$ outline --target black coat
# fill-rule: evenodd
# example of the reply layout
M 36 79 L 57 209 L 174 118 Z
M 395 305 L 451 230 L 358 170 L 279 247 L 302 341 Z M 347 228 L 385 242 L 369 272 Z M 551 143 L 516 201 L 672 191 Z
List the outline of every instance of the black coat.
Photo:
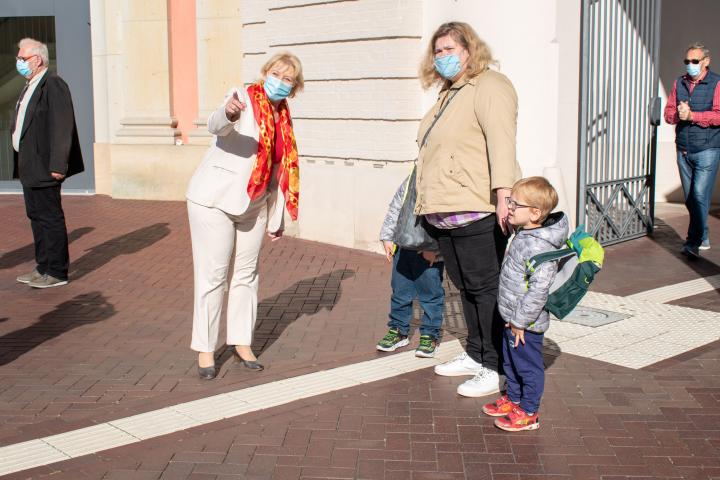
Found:
M 51 176 L 51 171 L 69 176 L 85 171 L 78 136 L 71 96 L 68 86 L 62 78 L 52 72 L 46 72 L 34 91 L 28 103 L 19 144 L 19 152 L 14 152 L 14 178 L 18 178 L 24 187 L 41 187 L 54 186 L 60 183 Z

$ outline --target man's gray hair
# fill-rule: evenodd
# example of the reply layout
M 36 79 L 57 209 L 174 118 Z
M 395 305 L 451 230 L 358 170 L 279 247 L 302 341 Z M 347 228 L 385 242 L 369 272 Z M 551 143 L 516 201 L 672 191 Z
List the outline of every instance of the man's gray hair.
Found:
M 703 52 L 703 56 L 709 58 L 711 57 L 710 52 L 710 51 L 705 45 L 700 42 L 695 42 L 691 44 L 687 48 L 686 52 L 692 50 L 700 50 Z
M 44 66 L 49 66 L 49 53 L 47 45 L 37 40 L 30 38 L 24 38 L 18 42 L 18 48 L 22 49 L 27 48 L 34 54 L 40 57 Z

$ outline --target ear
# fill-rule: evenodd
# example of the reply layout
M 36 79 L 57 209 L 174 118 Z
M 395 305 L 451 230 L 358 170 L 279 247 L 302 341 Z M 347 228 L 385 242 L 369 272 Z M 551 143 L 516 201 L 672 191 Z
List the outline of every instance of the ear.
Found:
M 542 212 L 539 208 L 532 207 L 528 210 L 530 210 L 530 220 L 534 223 L 539 223 L 539 221 L 542 216 Z

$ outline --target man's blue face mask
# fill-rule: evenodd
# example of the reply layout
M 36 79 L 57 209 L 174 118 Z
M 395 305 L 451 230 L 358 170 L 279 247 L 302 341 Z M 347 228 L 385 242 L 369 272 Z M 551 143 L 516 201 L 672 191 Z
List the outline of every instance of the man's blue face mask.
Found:
M 30 77 L 32 73 L 32 69 L 28 66 L 28 61 L 26 60 L 17 59 L 16 62 L 16 69 L 20 75 L 21 75 L 26 78 Z
M 702 68 L 700 64 L 695 64 L 691 63 L 687 65 L 686 66 L 686 70 L 688 74 L 689 75 L 694 78 L 701 74 L 701 68 Z

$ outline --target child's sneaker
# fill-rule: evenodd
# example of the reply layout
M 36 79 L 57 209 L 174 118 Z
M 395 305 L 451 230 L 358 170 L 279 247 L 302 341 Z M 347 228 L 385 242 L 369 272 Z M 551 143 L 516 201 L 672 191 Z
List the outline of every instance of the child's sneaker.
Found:
M 493 403 L 489 403 L 483 406 L 482 411 L 487 415 L 495 417 L 503 417 L 511 413 L 516 404 L 510 401 L 507 395 L 504 395 L 499 398 Z
M 428 358 L 432 358 L 435 354 L 438 347 L 438 343 L 436 339 L 429 335 L 421 335 L 420 338 L 419 345 L 415 352 L 416 357 Z
M 534 415 L 529 415 L 518 406 L 514 406 L 513 410 L 506 416 L 501 418 L 497 418 L 494 423 L 496 427 L 504 430 L 513 432 L 517 431 L 532 430 L 538 429 L 540 426 L 537 411 Z
M 403 347 L 409 344 L 409 338 L 405 335 L 401 335 L 398 329 L 394 328 L 390 328 L 388 332 L 378 343 L 376 347 L 378 351 L 391 352 L 398 348 Z

